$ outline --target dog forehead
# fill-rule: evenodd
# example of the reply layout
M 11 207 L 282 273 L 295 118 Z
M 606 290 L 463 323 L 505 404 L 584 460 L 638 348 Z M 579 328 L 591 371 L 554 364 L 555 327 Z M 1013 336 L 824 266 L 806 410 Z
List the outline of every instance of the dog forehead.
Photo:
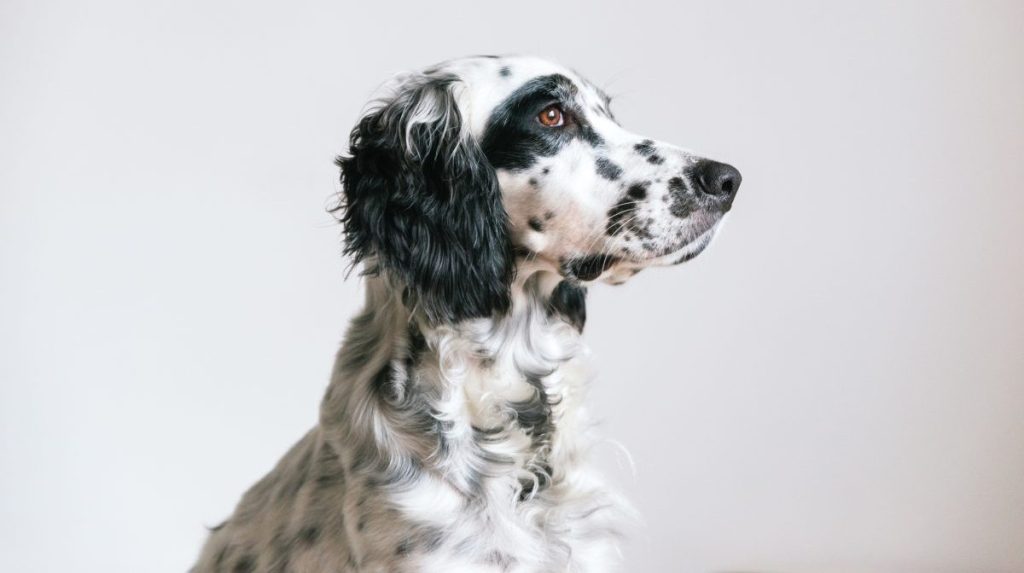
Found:
M 457 76 L 462 82 L 457 98 L 462 113 L 474 134 L 481 135 L 492 112 L 496 108 L 518 89 L 531 80 L 542 76 L 559 75 L 567 77 L 582 91 L 591 91 L 591 84 L 569 69 L 556 63 L 540 58 L 528 56 L 479 56 L 447 62 L 442 69 Z

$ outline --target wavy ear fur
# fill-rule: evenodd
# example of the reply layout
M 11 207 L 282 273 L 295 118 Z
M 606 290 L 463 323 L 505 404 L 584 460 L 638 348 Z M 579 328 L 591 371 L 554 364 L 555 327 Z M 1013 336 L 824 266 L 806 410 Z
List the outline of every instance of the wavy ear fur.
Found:
M 344 194 L 341 206 L 347 252 L 357 263 L 368 258 L 377 260 L 366 272 L 386 272 L 406 284 L 407 304 L 417 306 L 435 323 L 487 316 L 508 310 L 513 269 L 513 257 L 502 200 L 495 172 L 463 122 L 453 90 L 459 83 L 455 76 L 417 74 L 402 80 L 396 93 L 362 118 L 351 134 L 349 157 L 338 157 Z

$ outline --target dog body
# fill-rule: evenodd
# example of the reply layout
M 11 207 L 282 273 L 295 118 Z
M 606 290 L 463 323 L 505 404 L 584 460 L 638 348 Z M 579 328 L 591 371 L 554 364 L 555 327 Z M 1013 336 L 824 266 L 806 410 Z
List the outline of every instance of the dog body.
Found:
M 590 427 L 582 401 L 587 377 L 581 333 L 585 323 L 585 286 L 598 280 L 618 284 L 646 267 L 689 261 L 708 245 L 741 180 L 734 168 L 626 132 L 615 122 L 603 92 L 571 71 L 537 59 L 480 57 L 454 61 L 398 78 L 353 131 L 348 157 L 339 158 L 344 196 L 340 208 L 348 253 L 365 267 L 366 306 L 350 325 L 321 408 L 319 424 L 243 497 L 232 517 L 212 532 L 193 572 L 597 572 L 611 570 L 617 560 L 617 539 L 628 507 L 602 483 L 587 461 Z

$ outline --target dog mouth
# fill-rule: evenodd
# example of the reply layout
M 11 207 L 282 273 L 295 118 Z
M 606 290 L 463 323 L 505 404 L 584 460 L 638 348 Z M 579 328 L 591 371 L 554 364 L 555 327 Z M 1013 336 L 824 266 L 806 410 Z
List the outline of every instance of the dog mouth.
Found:
M 679 265 L 695 258 L 708 248 L 716 235 L 723 217 L 714 217 L 688 233 L 690 239 L 680 242 L 674 242 L 655 247 L 645 253 L 626 253 L 609 251 L 558 258 L 558 271 L 565 278 L 586 282 L 602 279 L 613 284 L 619 284 L 647 267 Z M 520 255 L 528 259 L 544 256 L 524 250 Z
M 668 266 L 681 264 L 694 259 L 706 250 L 713 241 L 721 225 L 722 218 L 718 218 L 713 222 L 698 232 L 691 239 L 680 244 L 669 245 L 654 252 L 638 260 L 628 262 L 628 267 L 637 272 L 644 268 L 655 266 Z
M 633 261 L 640 266 L 659 266 L 682 263 L 693 259 L 705 250 L 713 240 L 725 216 L 708 217 L 686 233 L 687 237 L 681 241 L 673 241 L 650 250 Z
M 614 285 L 622 284 L 641 271 L 647 268 L 657 266 L 669 266 L 682 264 L 694 259 L 709 247 L 716 235 L 720 226 L 717 222 L 693 239 L 680 246 L 675 247 L 664 253 L 638 260 L 621 259 L 608 255 L 599 255 L 578 259 L 584 266 L 572 269 L 582 271 L 572 276 L 585 280 L 593 280 L 599 277 L 605 282 Z
M 695 258 L 703 252 L 710 245 L 717 233 L 719 225 L 716 223 L 699 236 L 671 254 L 659 258 L 662 259 L 669 259 L 668 264 L 673 265 L 685 263 Z

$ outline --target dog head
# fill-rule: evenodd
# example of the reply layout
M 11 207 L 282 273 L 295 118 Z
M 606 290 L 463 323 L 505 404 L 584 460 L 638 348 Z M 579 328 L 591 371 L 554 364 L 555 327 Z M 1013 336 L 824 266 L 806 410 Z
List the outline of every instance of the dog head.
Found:
M 342 215 L 348 252 L 357 260 L 367 260 L 371 269 L 396 276 L 431 320 L 448 322 L 500 313 L 510 306 L 510 285 L 519 261 L 581 283 L 601 280 L 619 284 L 646 267 L 683 263 L 706 249 L 724 215 L 730 210 L 742 177 L 734 167 L 625 131 L 612 115 L 607 94 L 572 71 L 540 59 L 515 57 L 476 57 L 447 62 L 413 74 L 398 77 L 352 132 L 348 156 L 339 158 L 343 188 Z

